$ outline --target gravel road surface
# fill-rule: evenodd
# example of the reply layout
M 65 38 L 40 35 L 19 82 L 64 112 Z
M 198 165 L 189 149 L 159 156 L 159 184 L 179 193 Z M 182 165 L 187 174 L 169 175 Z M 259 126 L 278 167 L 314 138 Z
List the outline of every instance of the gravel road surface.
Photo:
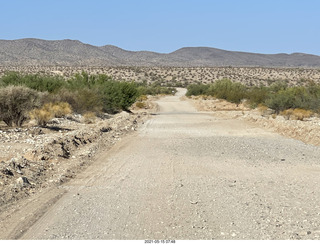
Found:
M 99 159 L 76 178 L 61 187 L 66 193 L 35 223 L 20 237 L 23 239 L 192 239 L 320 239 L 320 190 L 319 186 L 320 164 L 320 151 L 318 147 L 305 144 L 297 140 L 286 138 L 243 121 L 219 118 L 209 113 L 200 113 L 187 101 L 180 100 L 186 89 L 180 89 L 176 96 L 164 97 L 158 101 L 159 112 L 134 134 L 116 144 L 111 151 L 103 153 Z

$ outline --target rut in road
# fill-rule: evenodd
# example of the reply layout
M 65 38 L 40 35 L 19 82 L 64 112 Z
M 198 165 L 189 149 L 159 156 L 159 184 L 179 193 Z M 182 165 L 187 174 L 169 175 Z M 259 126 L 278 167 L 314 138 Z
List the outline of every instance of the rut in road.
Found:
M 320 191 L 318 186 L 320 169 L 319 162 L 320 155 L 319 148 L 266 131 L 246 122 L 215 117 L 208 113 L 199 113 L 188 102 L 179 100 L 186 90 L 180 89 L 176 96 L 165 97 L 158 101 L 159 112 L 135 134 L 120 142 L 110 151 L 106 152 L 90 167 L 74 180 L 63 186 L 68 192 L 52 207 L 23 235 L 21 239 L 301 239 L 318 239 L 320 234 Z

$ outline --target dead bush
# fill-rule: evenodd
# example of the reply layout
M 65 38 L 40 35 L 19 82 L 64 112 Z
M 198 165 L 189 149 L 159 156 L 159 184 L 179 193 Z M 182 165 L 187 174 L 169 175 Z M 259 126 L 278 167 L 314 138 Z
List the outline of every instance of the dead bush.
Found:
M 14 125 L 21 127 L 23 123 L 28 117 L 29 111 L 41 105 L 40 93 L 36 91 L 26 87 L 22 86 L 9 86 L 0 89 L 0 119 L 4 121 L 10 127 Z

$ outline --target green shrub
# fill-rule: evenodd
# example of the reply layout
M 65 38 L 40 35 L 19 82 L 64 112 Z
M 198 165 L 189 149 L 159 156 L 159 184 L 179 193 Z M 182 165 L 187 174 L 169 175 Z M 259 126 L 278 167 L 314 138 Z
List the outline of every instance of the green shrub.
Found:
M 247 90 L 247 92 L 246 97 L 252 108 L 254 108 L 258 106 L 260 104 L 264 104 L 264 103 L 268 96 L 269 90 L 267 87 L 263 87 L 263 86 L 261 87 L 252 87 Z
M 148 85 L 145 83 L 140 83 L 137 88 L 138 90 L 139 95 L 156 95 L 160 94 L 173 95 L 177 92 L 176 88 L 168 87 L 164 87 L 162 86 L 158 83 L 153 83 L 152 85 Z
M 278 113 L 283 110 L 300 108 L 306 110 L 315 110 L 319 109 L 320 101 L 318 95 L 312 94 L 308 88 L 300 86 L 296 87 L 293 87 L 282 89 L 275 93 L 270 93 L 268 97 L 265 102 L 267 106 L 273 109 Z
M 102 111 L 102 100 L 100 92 L 98 89 L 94 89 L 82 88 L 78 90 L 69 90 L 65 88 L 62 88 L 58 93 L 50 94 L 47 96 L 46 100 L 48 103 L 51 102 L 53 103 L 64 102 L 68 103 L 72 108 L 74 112 L 79 113 L 84 113 L 89 111 L 98 112 Z
M 230 102 L 238 104 L 240 103 L 242 99 L 246 98 L 246 87 L 240 83 L 233 82 L 227 79 L 223 79 L 223 80 L 216 81 L 214 84 L 210 85 L 210 87 L 207 92 L 207 95 L 210 95 L 220 99 L 224 99 Z
M 14 125 L 21 127 L 24 121 L 28 118 L 28 114 L 30 110 L 41 105 L 41 95 L 36 91 L 26 87 L 22 86 L 13 86 L 11 85 L 0 89 L 0 119 L 4 121 L 10 127 Z
M 286 90 L 288 87 L 288 86 L 287 82 L 283 81 L 277 81 L 273 83 L 272 83 L 269 88 L 271 92 L 277 93 L 278 92 L 282 90 Z
M 73 91 L 86 88 L 91 89 L 93 89 L 110 81 L 113 81 L 113 79 L 109 76 L 103 74 L 97 75 L 90 75 L 87 73 L 83 71 L 80 73 L 75 74 L 72 78 L 71 78 L 66 81 L 66 88 Z
M 101 92 L 104 112 L 113 113 L 119 112 L 120 110 L 129 111 L 129 107 L 134 103 L 139 95 L 136 84 L 132 82 L 113 82 L 109 81 L 111 82 L 106 82 L 101 88 Z
M 101 112 L 103 107 L 103 101 L 100 93 L 101 92 L 96 89 L 83 88 L 83 89 L 77 91 L 76 90 L 74 99 L 75 99 L 73 107 L 74 111 L 78 113 L 85 113 L 90 111 L 93 112 Z
M 281 111 L 292 108 L 294 108 L 295 99 L 294 95 L 286 90 L 280 90 L 279 92 L 270 94 L 269 95 L 265 102 L 266 105 L 270 108 L 274 110 L 277 114 Z
M 187 91 L 186 96 L 193 96 L 206 95 L 209 88 L 209 85 L 201 84 L 189 84 L 191 85 L 187 86 Z
M 23 75 L 19 73 L 15 72 L 7 72 L 1 79 L 1 81 L 5 87 L 6 86 L 12 85 L 19 86 L 25 86 L 35 90 L 44 92 L 45 91 L 51 92 L 55 92 L 59 90 L 62 87 L 66 85 L 65 81 L 62 77 L 58 76 L 48 76 L 36 74 L 31 74 Z

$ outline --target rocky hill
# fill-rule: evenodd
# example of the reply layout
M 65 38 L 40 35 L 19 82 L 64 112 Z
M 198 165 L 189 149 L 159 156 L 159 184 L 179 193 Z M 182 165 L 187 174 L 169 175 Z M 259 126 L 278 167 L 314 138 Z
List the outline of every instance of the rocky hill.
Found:
M 29 39 L 7 40 L 0 40 L 0 66 L 16 65 L 20 66 L 43 65 L 82 66 L 162 66 L 185 67 L 202 66 L 215 67 L 219 66 L 276 67 L 320 67 L 320 56 L 301 53 L 285 54 L 262 54 L 241 52 L 229 51 L 207 47 L 185 47 L 167 54 L 145 51 L 127 51 L 112 45 L 100 46 L 95 46 L 87 44 L 74 40 L 62 40 L 52 41 L 27 38 Z

